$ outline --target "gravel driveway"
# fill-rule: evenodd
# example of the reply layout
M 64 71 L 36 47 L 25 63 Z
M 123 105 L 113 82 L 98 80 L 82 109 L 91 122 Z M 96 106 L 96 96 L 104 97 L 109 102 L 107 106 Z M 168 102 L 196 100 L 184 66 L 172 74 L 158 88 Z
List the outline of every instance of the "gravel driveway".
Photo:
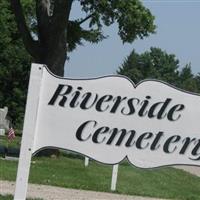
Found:
M 175 166 L 175 168 L 181 169 L 188 172 L 192 174 L 200 177 L 200 166 L 196 167 L 198 166 L 186 166 L 178 165 L 180 166 Z
M 162 199 L 151 198 L 137 197 L 138 196 L 121 195 L 116 194 L 101 192 L 97 192 L 81 190 L 69 189 L 62 188 L 50 186 L 43 185 L 29 184 L 28 193 L 27 197 L 34 198 L 41 198 L 44 200 L 160 200 Z M 15 184 L 14 182 L 2 181 L 0 179 L 0 193 L 4 195 L 5 194 L 14 194 Z

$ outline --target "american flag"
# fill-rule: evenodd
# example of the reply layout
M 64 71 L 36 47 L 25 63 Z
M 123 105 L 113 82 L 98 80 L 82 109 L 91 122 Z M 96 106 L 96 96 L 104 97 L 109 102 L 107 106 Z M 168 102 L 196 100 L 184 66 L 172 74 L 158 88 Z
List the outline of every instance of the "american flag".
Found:
M 13 140 L 15 137 L 15 132 L 13 128 L 11 127 L 8 132 L 8 140 Z

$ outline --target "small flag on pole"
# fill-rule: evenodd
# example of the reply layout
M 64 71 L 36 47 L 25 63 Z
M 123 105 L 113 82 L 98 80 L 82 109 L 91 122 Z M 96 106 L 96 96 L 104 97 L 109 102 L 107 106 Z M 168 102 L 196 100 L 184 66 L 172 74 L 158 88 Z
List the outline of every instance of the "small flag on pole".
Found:
M 15 132 L 13 128 L 11 127 L 8 132 L 8 140 L 13 140 L 15 137 Z

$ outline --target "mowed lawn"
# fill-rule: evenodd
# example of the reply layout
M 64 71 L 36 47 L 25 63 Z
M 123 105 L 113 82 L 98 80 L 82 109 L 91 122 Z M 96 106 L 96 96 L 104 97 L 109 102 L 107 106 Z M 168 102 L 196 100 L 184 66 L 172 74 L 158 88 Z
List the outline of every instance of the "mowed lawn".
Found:
M 156 197 L 187 200 L 200 200 L 200 178 L 192 175 L 181 170 L 168 167 L 169 168 L 165 168 L 146 170 L 136 168 L 125 162 L 119 166 L 119 170 L 117 186 L 117 193 L 133 195 Z M 104 165 L 91 161 L 88 167 L 84 167 L 84 160 L 75 158 L 61 157 L 57 158 L 33 158 L 31 166 L 30 181 L 28 182 L 34 183 L 58 186 L 70 188 L 110 192 L 111 177 L 112 171 L 112 166 Z M 15 181 L 16 176 L 17 162 L 13 161 L 0 160 L 0 180 L 6 180 Z
M 7 138 L 7 136 L 0 136 L 0 145 L 2 146 L 16 148 L 20 148 L 21 138 L 22 137 L 16 136 L 14 140 L 9 141 Z
M 0 200 L 13 200 L 13 196 L 9 195 L 1 195 L 0 193 Z M 29 198 L 26 200 L 43 200 L 41 199 L 29 199 Z

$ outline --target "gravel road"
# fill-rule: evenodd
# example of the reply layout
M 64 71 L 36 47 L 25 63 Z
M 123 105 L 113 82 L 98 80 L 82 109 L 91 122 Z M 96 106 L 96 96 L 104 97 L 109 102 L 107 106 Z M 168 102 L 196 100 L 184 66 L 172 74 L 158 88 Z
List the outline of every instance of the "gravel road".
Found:
M 29 184 L 28 190 L 28 194 L 27 196 L 31 198 L 41 198 L 44 200 L 160 200 L 162 199 L 150 198 L 140 197 L 136 196 L 122 195 L 109 193 L 88 191 L 82 190 L 68 189 L 57 187 L 43 185 Z M 9 194 L 14 194 L 15 184 L 14 182 L 2 181 L 0 179 L 0 192 L 2 195 Z
M 200 177 L 200 167 L 198 166 L 199 167 L 195 166 L 186 166 L 178 165 L 180 166 L 175 166 L 175 168 L 181 169 L 188 172 L 192 174 Z

